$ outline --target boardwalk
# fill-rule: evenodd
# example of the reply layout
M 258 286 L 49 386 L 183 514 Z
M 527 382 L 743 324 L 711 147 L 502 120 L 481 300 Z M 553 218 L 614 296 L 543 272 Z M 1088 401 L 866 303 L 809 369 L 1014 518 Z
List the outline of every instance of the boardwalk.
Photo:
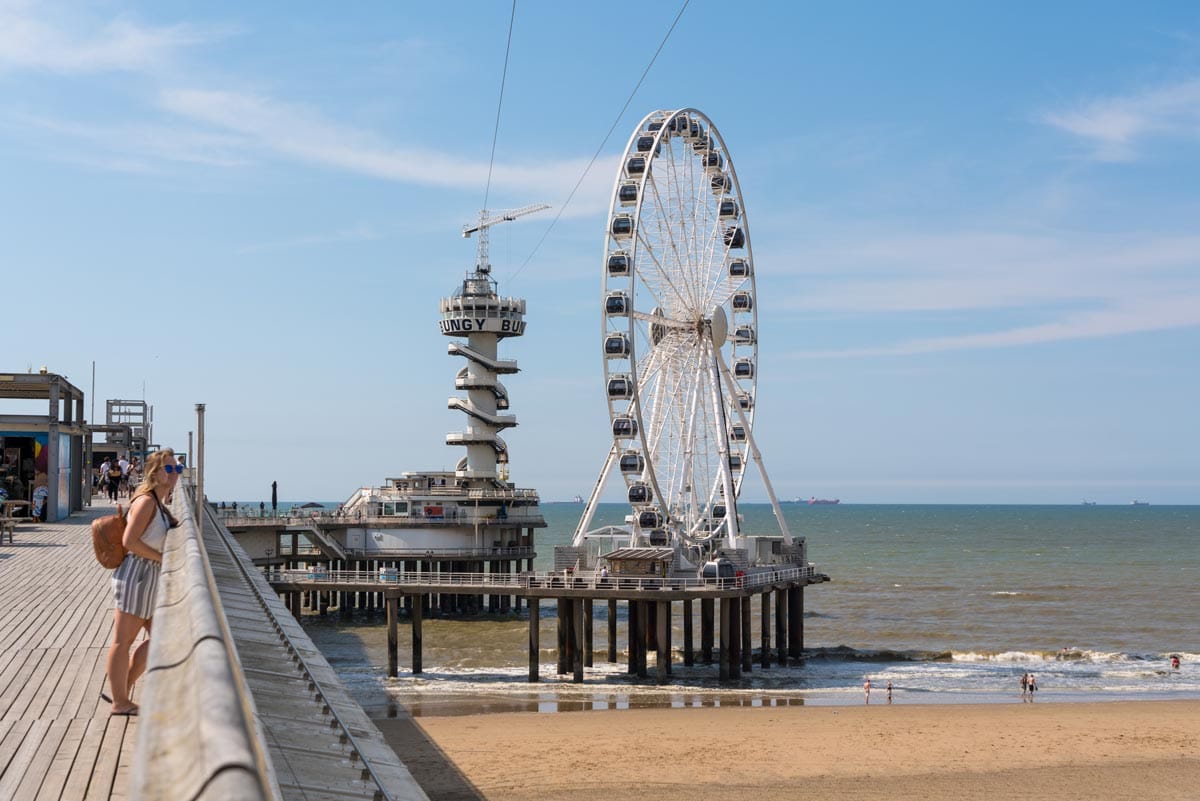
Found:
M 0 545 L 0 801 L 49 801 L 53 799 L 224 799 L 228 797 L 316 801 L 355 799 L 426 801 L 424 793 L 298 625 L 236 545 L 210 521 L 204 543 L 207 560 L 199 558 L 190 510 L 177 500 L 175 510 L 184 521 L 168 543 L 149 669 L 133 697 L 144 704 L 142 718 L 110 717 L 98 694 L 106 687 L 105 662 L 112 624 L 110 574 L 93 559 L 89 527 L 92 520 L 112 511 L 107 503 L 57 524 L 18 527 L 14 542 Z M 238 708 L 252 724 L 237 731 Z M 234 661 L 224 656 L 227 643 L 238 650 Z
M 58 524 L 26 524 L 17 528 L 14 544 L 0 544 L 0 799 L 125 799 L 138 719 L 108 716 L 109 707 L 97 697 L 105 685 L 105 659 L 113 622 L 109 575 L 93 558 L 89 529 L 91 520 L 112 510 L 102 504 Z

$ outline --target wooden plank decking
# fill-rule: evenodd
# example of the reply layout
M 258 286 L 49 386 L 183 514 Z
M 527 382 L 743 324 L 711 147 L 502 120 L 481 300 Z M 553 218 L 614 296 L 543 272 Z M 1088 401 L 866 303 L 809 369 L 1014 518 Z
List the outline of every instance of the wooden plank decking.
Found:
M 90 509 L 55 524 L 23 524 L 17 528 L 14 542 L 0 545 L 0 799 L 47 801 L 51 799 L 125 799 L 138 719 L 109 716 L 109 705 L 99 700 L 99 692 L 105 688 L 105 661 L 112 628 L 111 572 L 101 567 L 93 557 L 89 527 L 93 519 L 113 511 L 107 503 L 98 502 Z

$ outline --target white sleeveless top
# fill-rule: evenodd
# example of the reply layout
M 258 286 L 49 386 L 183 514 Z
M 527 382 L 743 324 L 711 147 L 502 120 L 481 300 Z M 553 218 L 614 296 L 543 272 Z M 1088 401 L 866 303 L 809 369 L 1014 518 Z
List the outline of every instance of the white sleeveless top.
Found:
M 165 513 L 155 504 L 153 510 L 154 514 L 151 521 L 142 535 L 141 540 L 147 546 L 160 553 L 162 552 L 168 529 Z M 154 504 L 154 498 L 148 498 Z M 138 496 L 138 500 L 144 496 Z

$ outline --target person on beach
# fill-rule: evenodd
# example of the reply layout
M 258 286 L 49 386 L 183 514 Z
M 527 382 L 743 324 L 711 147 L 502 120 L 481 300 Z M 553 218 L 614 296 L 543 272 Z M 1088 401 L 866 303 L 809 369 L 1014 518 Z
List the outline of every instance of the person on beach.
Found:
M 1022 676 L 1020 680 L 1021 694 L 1022 699 L 1025 700 L 1027 696 L 1028 688 L 1029 675 L 1027 672 L 1022 674 Z
M 1030 673 L 1028 679 L 1029 700 L 1031 703 L 1034 699 L 1034 694 L 1037 689 L 1037 683 L 1034 674 Z
M 164 504 L 172 492 L 181 471 L 170 448 L 152 453 L 146 460 L 143 480 L 131 502 L 123 539 L 127 554 L 113 574 L 112 583 L 115 605 L 113 638 L 107 657 L 107 668 L 111 697 L 101 693 L 102 699 L 111 703 L 111 715 L 137 715 L 139 709 L 130 699 L 131 688 L 146 668 L 150 633 L 164 546 L 168 530 L 178 525 Z M 135 637 L 144 629 L 147 636 L 129 656 Z
M 865 700 L 865 704 L 869 704 L 870 693 L 871 687 L 871 682 L 869 678 L 870 677 L 866 677 L 863 685 Z
M 892 701 L 892 696 L 893 688 L 892 681 L 888 679 L 886 686 L 886 694 L 887 704 L 891 705 Z

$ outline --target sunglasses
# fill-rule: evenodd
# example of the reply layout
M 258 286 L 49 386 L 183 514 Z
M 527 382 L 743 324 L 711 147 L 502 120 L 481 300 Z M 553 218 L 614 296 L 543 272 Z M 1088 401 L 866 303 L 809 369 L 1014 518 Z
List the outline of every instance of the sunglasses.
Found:
M 185 468 L 179 465 L 165 464 L 164 463 L 163 468 L 168 474 L 176 473 L 181 474 Z

